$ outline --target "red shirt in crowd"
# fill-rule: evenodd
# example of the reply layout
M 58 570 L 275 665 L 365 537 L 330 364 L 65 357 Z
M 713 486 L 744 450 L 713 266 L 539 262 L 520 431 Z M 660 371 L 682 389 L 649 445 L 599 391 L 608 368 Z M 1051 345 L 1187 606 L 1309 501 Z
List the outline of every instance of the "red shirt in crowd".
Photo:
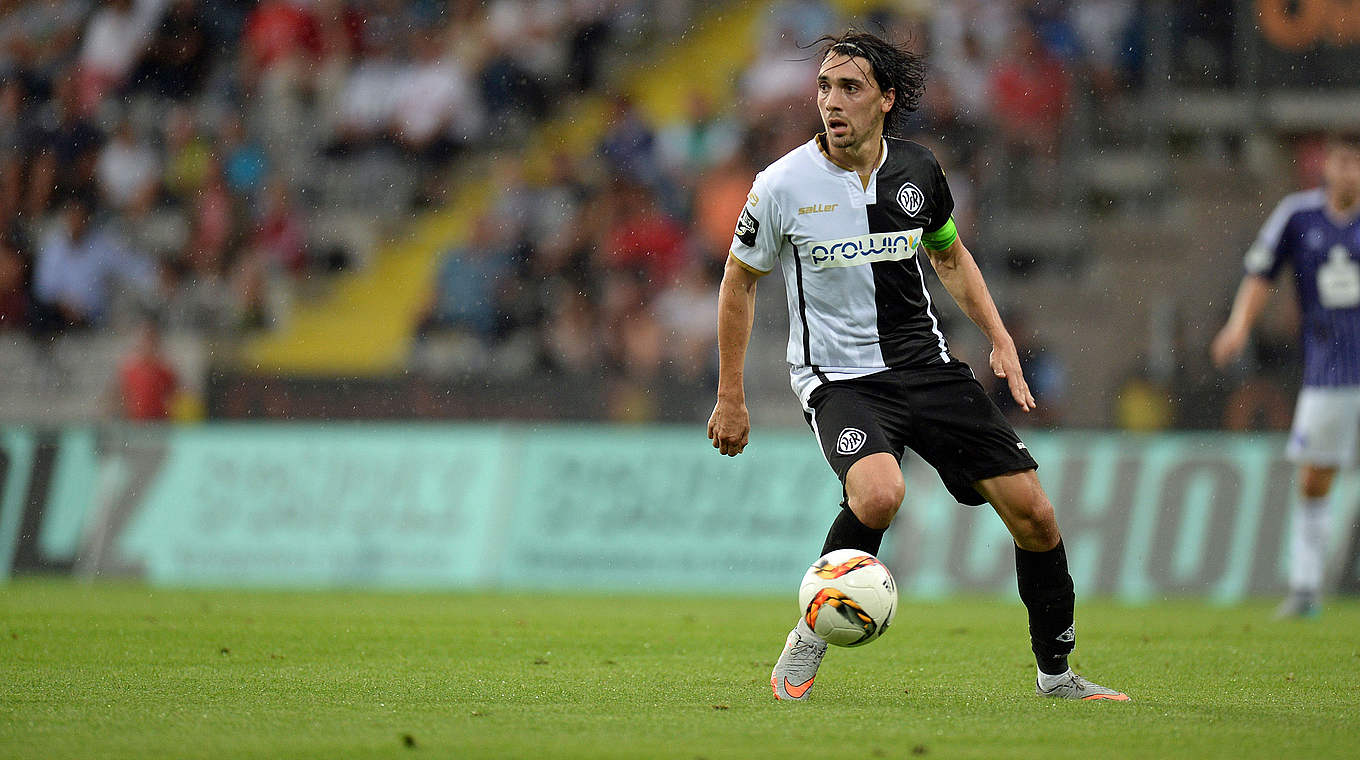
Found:
M 178 386 L 178 380 L 173 370 L 159 358 L 154 356 L 137 355 L 129 358 L 120 366 L 119 376 L 124 415 L 127 419 L 144 421 L 169 419 L 170 405 Z

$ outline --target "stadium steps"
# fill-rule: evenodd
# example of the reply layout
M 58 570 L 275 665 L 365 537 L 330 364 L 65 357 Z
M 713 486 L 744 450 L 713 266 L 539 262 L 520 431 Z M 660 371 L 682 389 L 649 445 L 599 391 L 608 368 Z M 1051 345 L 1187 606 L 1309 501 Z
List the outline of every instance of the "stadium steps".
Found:
M 451 191 L 452 204 L 416 219 L 408 236 L 382 245 L 367 269 L 340 275 L 336 288 L 317 302 L 297 304 L 289 321 L 274 332 L 248 340 L 238 352 L 238 368 L 253 373 L 370 376 L 397 373 L 404 367 L 416 321 L 433 280 L 441 253 L 465 236 L 472 218 L 490 202 L 492 190 L 483 183 L 470 178 Z M 630 94 L 655 125 L 681 118 L 690 92 L 729 93 L 747 60 L 757 22 L 771 3 L 747 2 L 713 11 L 678 42 L 624 76 L 620 89 Z M 599 95 L 582 98 L 532 134 L 524 152 L 529 177 L 545 176 L 550 157 L 563 152 L 578 156 L 592 150 L 607 121 L 608 100 Z M 862 0 L 842 0 L 835 5 L 848 14 L 874 5 Z
M 1241 274 L 1241 257 L 1274 201 L 1261 198 L 1258 181 L 1246 181 L 1229 167 L 1199 158 L 1173 161 L 1174 200 L 1158 211 L 1142 210 L 1092 221 L 1087 232 L 1089 265 L 1078 280 L 1048 277 L 1021 278 L 1006 285 L 1007 303 L 1022 303 L 1046 345 L 1067 362 L 1069 374 L 1066 412 L 1073 419 L 1110 419 L 1117 389 L 1123 380 L 1144 368 L 1150 355 L 1168 350 L 1175 364 L 1192 369 L 1206 367 L 1208 345 L 1225 318 Z

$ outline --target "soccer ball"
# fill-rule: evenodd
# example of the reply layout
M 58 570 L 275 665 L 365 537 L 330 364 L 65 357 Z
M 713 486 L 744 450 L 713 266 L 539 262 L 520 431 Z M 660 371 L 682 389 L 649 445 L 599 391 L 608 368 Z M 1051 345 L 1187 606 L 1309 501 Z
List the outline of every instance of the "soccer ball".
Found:
M 898 600 L 895 581 L 885 565 L 868 552 L 851 549 L 839 549 L 820 557 L 809 569 L 802 580 L 799 593 L 800 610 L 808 626 L 830 644 L 848 647 L 861 646 L 878 638 L 890 625 L 895 614 Z

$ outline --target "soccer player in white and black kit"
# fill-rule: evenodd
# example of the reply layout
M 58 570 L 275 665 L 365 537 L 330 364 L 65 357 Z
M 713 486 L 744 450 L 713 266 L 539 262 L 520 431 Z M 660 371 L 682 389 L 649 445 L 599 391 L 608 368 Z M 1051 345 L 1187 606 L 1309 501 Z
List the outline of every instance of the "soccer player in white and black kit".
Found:
M 708 434 L 718 452 L 734 457 L 747 445 L 750 427 L 743 386 L 743 368 L 750 335 L 757 279 L 778 267 L 785 277 L 790 323 L 787 358 L 793 387 L 829 464 L 843 483 L 845 496 L 821 552 L 849 548 L 875 553 L 906 492 L 899 459 L 909 447 L 934 467 L 955 499 L 970 506 L 989 502 L 1014 536 L 1019 593 L 1027 608 L 1039 695 L 1086 700 L 1128 700 L 1126 694 L 1090 683 L 1067 668 L 1074 641 L 1074 592 L 1054 511 L 1035 474 L 1037 464 L 966 365 L 951 353 L 923 278 L 921 254 L 927 255 L 949 293 L 992 342 L 991 368 L 1026 412 L 1036 403 L 1021 373 L 1017 354 L 973 258 L 960 239 L 951 217 L 953 202 L 946 179 L 932 153 L 919 144 L 889 136 L 921 99 L 924 67 L 918 55 L 870 34 L 854 32 L 824 40 L 816 100 L 825 131 L 759 172 L 737 226 L 720 291 L 719 320 L 720 380 Z M 827 644 L 800 618 L 771 674 L 777 699 L 807 699 Z
M 1245 272 L 1228 320 L 1211 345 L 1211 357 L 1222 368 L 1242 352 L 1253 326 L 1268 301 L 1273 281 L 1287 263 L 1291 268 L 1301 316 L 1303 344 L 1303 387 L 1298 398 L 1286 455 L 1298 465 L 1299 502 L 1293 508 L 1290 531 L 1290 593 L 1277 611 L 1280 617 L 1305 617 L 1317 614 L 1324 574 L 1329 522 L 1329 496 L 1339 467 L 1353 464 L 1360 432 L 1360 133 L 1331 135 L 1323 165 L 1324 187 L 1287 195 L 1267 220 L 1245 259 Z

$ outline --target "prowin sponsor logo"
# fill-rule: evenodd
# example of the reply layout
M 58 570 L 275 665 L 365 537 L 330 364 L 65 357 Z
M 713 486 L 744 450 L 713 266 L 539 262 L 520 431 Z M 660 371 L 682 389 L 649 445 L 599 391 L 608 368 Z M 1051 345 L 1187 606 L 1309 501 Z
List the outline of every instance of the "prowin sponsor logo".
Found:
M 884 233 L 875 233 L 847 238 L 812 243 L 808 250 L 813 264 L 822 267 L 845 267 L 877 262 L 901 260 L 913 257 L 921 244 L 922 228 L 912 230 Z

